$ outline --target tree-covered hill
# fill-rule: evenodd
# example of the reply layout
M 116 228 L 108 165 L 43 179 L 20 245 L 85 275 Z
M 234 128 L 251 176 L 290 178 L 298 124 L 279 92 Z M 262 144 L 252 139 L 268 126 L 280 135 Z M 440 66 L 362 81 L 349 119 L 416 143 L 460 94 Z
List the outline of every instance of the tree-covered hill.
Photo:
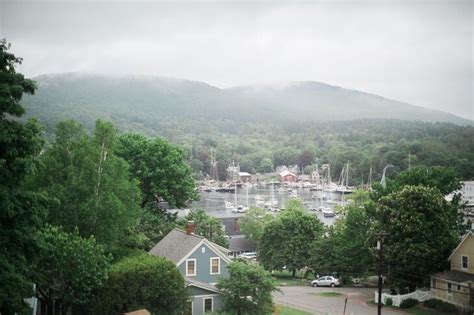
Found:
M 297 164 L 303 168 L 311 164 L 330 163 L 335 175 L 345 163 L 350 163 L 351 178 L 354 184 L 366 178 L 370 167 L 380 176 L 381 169 L 387 164 L 394 164 L 396 172 L 407 168 L 409 153 L 412 165 L 443 166 L 452 166 L 466 179 L 474 178 L 474 131 L 473 122 L 450 114 L 426 109 L 382 98 L 378 96 L 315 82 L 298 82 L 282 86 L 266 87 L 240 87 L 228 89 L 220 89 L 200 82 L 145 76 L 112 76 L 72 73 L 36 77 L 38 89 L 35 95 L 24 97 L 23 102 L 29 116 L 37 117 L 50 134 L 57 122 L 66 119 L 76 119 L 92 131 L 96 118 L 110 119 L 119 130 L 137 132 L 152 136 L 160 136 L 180 145 L 187 151 L 191 165 L 196 172 L 209 173 L 210 165 L 210 148 L 216 149 L 220 176 L 224 176 L 224 170 L 232 160 L 239 162 L 242 170 L 252 172 L 264 172 L 278 165 Z
M 192 119 L 204 124 L 212 125 L 222 121 L 239 124 L 256 123 L 268 125 L 279 124 L 283 122 L 310 122 L 370 118 L 450 122 L 462 125 L 472 124 L 474 122 L 446 113 L 427 109 L 383 98 L 378 96 L 316 82 L 297 82 L 281 86 L 253 87 L 240 87 L 228 89 L 220 89 L 201 82 L 146 76 L 113 76 L 67 73 L 68 74 L 45 75 L 35 78 L 39 87 L 36 95 L 26 97 L 23 102 L 29 115 L 36 116 L 51 127 L 56 121 L 67 118 L 78 119 L 91 128 L 98 117 L 110 119 L 122 129 L 142 131 L 151 134 L 158 133 L 169 127 L 169 123 Z

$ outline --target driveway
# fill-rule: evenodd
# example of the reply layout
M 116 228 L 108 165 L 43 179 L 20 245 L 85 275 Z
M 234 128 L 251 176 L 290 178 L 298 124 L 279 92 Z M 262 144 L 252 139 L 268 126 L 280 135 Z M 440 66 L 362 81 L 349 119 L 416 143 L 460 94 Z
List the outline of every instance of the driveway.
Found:
M 275 304 L 279 304 L 306 311 L 312 314 L 325 315 L 331 315 L 333 314 L 342 315 L 344 310 L 344 303 L 347 296 L 346 315 L 364 315 L 377 314 L 377 307 L 373 305 L 367 305 L 366 301 L 374 299 L 375 288 L 348 288 L 344 287 L 338 288 L 327 288 L 304 286 L 290 286 L 286 287 L 279 287 L 283 292 L 275 292 L 273 296 Z M 403 315 L 408 313 L 392 309 L 382 308 L 382 314 L 387 315 Z M 336 292 L 342 294 L 339 296 L 334 296 L 330 297 L 320 295 L 325 292 Z

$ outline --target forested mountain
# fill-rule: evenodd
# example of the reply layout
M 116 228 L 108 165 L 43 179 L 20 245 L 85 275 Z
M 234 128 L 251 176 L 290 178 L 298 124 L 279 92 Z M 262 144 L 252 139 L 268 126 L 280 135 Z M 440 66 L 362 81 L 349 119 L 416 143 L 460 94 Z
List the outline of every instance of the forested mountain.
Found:
M 39 87 L 36 95 L 25 98 L 24 103 L 29 114 L 47 122 L 52 122 L 65 118 L 73 118 L 78 119 L 89 125 L 99 116 L 111 119 L 121 128 L 136 129 L 149 133 L 159 132 L 162 127 L 166 127 L 168 122 L 185 119 L 197 119 L 212 124 L 217 120 L 227 120 L 238 123 L 255 122 L 269 124 L 285 122 L 309 122 L 371 118 L 450 122 L 463 125 L 471 124 L 474 122 L 446 113 L 427 109 L 383 98 L 378 96 L 316 82 L 297 82 L 281 86 L 243 87 L 220 89 L 201 82 L 146 76 L 111 76 L 69 73 L 69 74 L 46 75 L 35 78 Z
M 110 119 L 119 130 L 137 132 L 152 136 L 160 136 L 182 146 L 188 153 L 191 164 L 196 172 L 209 173 L 209 151 L 216 148 L 220 174 L 224 177 L 224 169 L 233 160 L 240 163 L 242 170 L 251 172 L 271 170 L 275 166 L 285 164 L 297 164 L 303 167 L 316 163 L 330 163 L 337 174 L 344 163 L 350 163 L 353 184 L 360 182 L 372 165 L 377 175 L 387 163 L 395 164 L 395 171 L 407 169 L 409 152 L 412 165 L 441 165 L 455 167 L 463 178 L 474 178 L 474 131 L 473 122 L 450 114 L 414 106 L 373 95 L 316 82 L 298 82 L 282 86 L 264 87 L 240 87 L 228 89 L 220 89 L 200 82 L 145 76 L 111 76 L 84 74 L 57 74 L 37 77 L 38 90 L 34 96 L 27 95 L 23 100 L 28 116 L 35 116 L 46 126 L 50 135 L 59 120 L 76 119 L 92 131 L 96 118 Z

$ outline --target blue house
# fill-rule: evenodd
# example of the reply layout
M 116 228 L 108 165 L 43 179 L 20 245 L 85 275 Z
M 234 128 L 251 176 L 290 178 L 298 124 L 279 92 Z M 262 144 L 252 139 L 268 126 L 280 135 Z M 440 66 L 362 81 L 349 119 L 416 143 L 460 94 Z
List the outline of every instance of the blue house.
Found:
M 194 234 L 195 228 L 193 222 L 189 222 L 186 231 L 175 228 L 169 233 L 148 252 L 152 255 L 164 257 L 174 262 L 183 276 L 190 291 L 191 297 L 191 315 L 200 315 L 205 313 L 220 310 L 222 303 L 222 298 L 219 290 L 215 287 L 218 277 L 228 277 L 227 264 L 231 262 L 229 256 L 229 250 L 206 239 L 206 238 Z

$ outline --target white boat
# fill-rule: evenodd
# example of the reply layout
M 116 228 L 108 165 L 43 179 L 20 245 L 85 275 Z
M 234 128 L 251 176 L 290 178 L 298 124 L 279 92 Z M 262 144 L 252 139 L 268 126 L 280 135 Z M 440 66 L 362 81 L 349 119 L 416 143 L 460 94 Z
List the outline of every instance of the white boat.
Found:
M 243 213 L 247 212 L 248 208 L 249 207 L 245 207 L 241 205 L 240 205 L 236 208 L 232 209 L 232 212 L 235 213 Z
M 303 182 L 303 183 L 302 187 L 305 188 L 312 188 L 317 186 L 318 185 L 308 182 Z
M 335 215 L 334 211 L 333 211 L 329 208 L 324 208 L 322 211 L 323 216 L 326 217 L 334 217 Z
M 264 203 L 263 197 L 257 194 L 254 198 L 255 198 L 255 202 L 256 206 L 260 206 L 265 204 Z

